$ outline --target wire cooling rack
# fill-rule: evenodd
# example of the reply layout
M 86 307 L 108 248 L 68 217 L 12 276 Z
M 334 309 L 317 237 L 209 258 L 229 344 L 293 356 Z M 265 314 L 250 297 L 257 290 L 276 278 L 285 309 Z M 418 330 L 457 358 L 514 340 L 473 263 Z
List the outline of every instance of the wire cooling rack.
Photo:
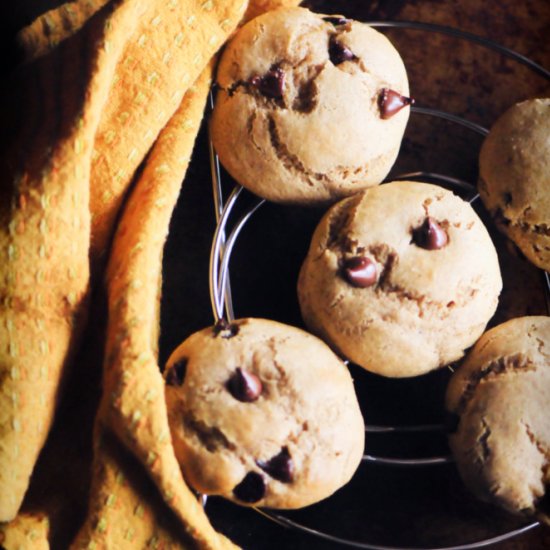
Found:
M 217 156 L 210 141 L 210 155 L 213 195 L 217 225 L 212 244 L 210 260 L 210 295 L 213 314 L 216 322 L 223 318 L 229 321 L 234 318 L 229 265 L 232 253 L 239 236 L 253 215 L 265 204 L 265 200 L 255 197 L 237 184 L 224 201 L 222 170 Z M 295 514 L 262 509 L 256 509 L 259 514 L 283 527 L 297 530 L 312 536 L 312 548 L 316 537 L 331 542 L 337 547 L 350 547 L 374 550 L 401 550 L 405 548 L 423 550 L 468 550 L 490 546 L 519 535 L 537 527 L 539 522 L 507 519 L 499 524 L 498 532 L 485 533 L 473 540 L 447 542 L 418 546 L 381 544 L 367 539 L 355 528 L 352 534 L 330 532 L 324 520 L 328 514 L 344 514 L 352 512 L 344 509 L 330 509 L 331 496 L 321 511 L 306 518 Z M 367 421 L 365 429 L 368 434 L 365 453 L 359 470 L 360 474 L 366 469 L 381 467 L 401 471 L 405 470 L 409 476 L 415 476 L 418 469 L 454 467 L 452 458 L 448 453 L 425 457 L 393 457 L 367 452 L 371 434 L 406 437 L 445 437 L 448 428 L 444 422 L 407 425 L 391 425 L 371 424 Z M 419 22 L 402 21 L 366 22 L 377 28 L 402 28 L 443 34 L 480 45 L 526 66 L 540 76 L 550 81 L 550 72 L 523 55 L 482 37 L 449 27 Z M 476 207 L 479 206 L 479 197 L 474 183 L 450 175 L 421 170 L 392 176 L 391 179 L 428 181 L 450 189 Z M 413 115 L 436 117 L 467 129 L 481 139 L 487 134 L 488 129 L 454 114 L 423 106 L 414 105 L 411 109 Z M 546 284 L 546 298 L 548 303 L 550 280 L 548 274 L 544 273 Z M 349 483 L 348 491 L 363 490 L 354 487 L 357 475 Z M 211 94 L 210 107 L 215 103 Z M 376 471 L 365 475 L 378 475 Z M 463 533 L 466 539 L 469 533 Z M 202 497 L 205 506 L 206 498 Z

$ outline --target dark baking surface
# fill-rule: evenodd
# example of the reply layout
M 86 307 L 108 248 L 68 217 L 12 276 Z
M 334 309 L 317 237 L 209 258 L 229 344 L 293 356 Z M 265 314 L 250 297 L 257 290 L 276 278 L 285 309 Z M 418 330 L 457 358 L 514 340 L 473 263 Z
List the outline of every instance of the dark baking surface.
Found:
M 307 509 L 284 514 L 298 522 L 343 538 L 404 548 L 445 546 L 480 540 L 526 523 L 473 500 L 461 484 L 453 465 L 407 469 L 363 464 L 349 485 L 324 502 Z M 517 62 L 476 45 L 435 33 L 406 30 L 384 30 L 402 54 L 410 76 L 411 93 L 419 105 L 442 109 L 489 127 L 498 115 L 514 102 L 539 95 L 550 95 L 550 83 Z M 297 273 L 309 243 L 311 233 L 323 211 L 264 205 L 246 226 L 236 244 L 231 263 L 231 278 L 236 316 L 266 317 L 301 326 L 295 291 Z M 206 128 L 202 129 L 177 207 L 165 253 L 161 347 L 161 362 L 185 336 L 213 322 L 208 291 L 208 266 L 211 238 L 215 227 L 207 152 Z M 311 1 L 307 5 L 316 11 L 341 14 L 361 20 L 414 20 L 447 25 L 492 39 L 527 56 L 546 67 L 550 66 L 550 3 L 542 1 L 488 3 L 439 1 Z M 406 424 L 445 422 L 442 401 L 449 370 L 410 380 L 384 380 L 351 366 L 366 421 L 372 424 Z M 431 117 L 412 115 L 394 174 L 419 170 L 437 172 L 475 182 L 477 171 L 477 153 L 482 139 L 470 131 Z M 213 524 L 243 548 L 262 550 L 315 548 L 321 550 L 345 546 L 277 525 L 256 512 L 212 497 L 206 507 Z M 518 315 L 546 313 L 541 274 L 511 251 L 502 238 L 495 234 L 505 281 L 501 304 L 492 325 Z M 448 453 L 444 436 L 431 434 L 423 436 L 367 435 L 367 453 L 385 456 L 429 456 Z M 550 531 L 540 527 L 521 536 L 492 546 L 504 550 L 550 548 Z

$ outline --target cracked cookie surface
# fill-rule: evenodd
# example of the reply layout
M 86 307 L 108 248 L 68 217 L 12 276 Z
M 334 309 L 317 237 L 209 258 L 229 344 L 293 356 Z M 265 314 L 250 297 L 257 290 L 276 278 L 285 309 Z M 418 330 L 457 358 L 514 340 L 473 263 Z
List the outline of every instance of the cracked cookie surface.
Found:
M 222 163 L 234 179 L 258 195 L 277 202 L 307 204 L 328 203 L 381 182 L 395 161 L 409 114 L 408 81 L 401 57 L 385 36 L 363 23 L 313 13 L 304 8 L 286 8 L 269 12 L 246 24 L 228 44 L 221 57 L 217 75 L 218 92 L 211 125 L 213 143 Z
M 348 369 L 321 340 L 299 329 L 263 319 L 244 319 L 233 322 L 222 330 L 210 327 L 192 335 L 174 351 L 167 363 L 165 374 L 169 419 L 175 451 L 186 479 L 193 488 L 202 493 L 220 495 L 241 504 L 283 508 L 298 508 L 325 498 L 349 481 L 360 462 L 364 448 L 364 425 Z
M 463 365 L 453 375 L 447 389 L 446 408 L 459 419 L 456 431 L 450 435 L 449 440 L 459 471 L 466 485 L 481 499 L 497 504 L 514 513 L 533 514 L 550 524 L 550 509 L 544 499 L 550 479 L 550 317 L 533 316 L 513 319 L 488 331 L 482 336 L 468 355 Z
M 502 284 L 496 251 L 484 225 L 470 205 L 449 191 L 435 185 L 408 181 L 387 183 L 342 200 L 328 211 L 314 232 L 309 250 L 301 268 L 298 283 L 298 296 L 303 319 L 311 331 L 320 336 L 345 357 L 372 372 L 393 377 L 405 377 L 419 375 L 459 359 L 481 334 L 496 308 Z
M 495 218 L 498 226 L 521 250 L 532 263 L 545 270 L 550 270 L 550 166 L 550 98 L 538 98 L 525 101 L 514 105 L 499 118 L 492 127 L 481 148 L 479 163 L 480 167 L 479 186 L 480 195 L 485 205 Z

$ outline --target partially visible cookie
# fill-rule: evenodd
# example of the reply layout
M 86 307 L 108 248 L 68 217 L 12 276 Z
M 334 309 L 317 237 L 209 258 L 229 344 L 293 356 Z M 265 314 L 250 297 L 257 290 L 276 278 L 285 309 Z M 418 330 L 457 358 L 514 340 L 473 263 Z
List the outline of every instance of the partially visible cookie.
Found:
M 409 115 L 410 98 L 406 70 L 399 54 L 386 37 L 366 24 L 341 17 L 320 15 L 303 8 L 283 8 L 261 15 L 244 26 L 228 44 L 221 57 L 217 75 L 218 91 L 211 124 L 213 142 L 221 162 L 235 180 L 263 198 L 284 203 L 318 204 L 331 202 L 381 182 L 395 161 Z
M 422 374 L 459 359 L 483 332 L 487 323 L 495 311 L 502 283 L 497 255 L 487 230 L 471 206 L 451 192 L 435 185 L 409 181 L 387 183 L 341 201 L 331 208 L 315 230 L 308 254 L 302 266 L 298 283 L 298 295 L 303 319 L 310 330 L 321 337 L 348 359 L 374 373 L 392 377 L 408 377 Z
M 186 481 L 199 492 L 223 496 L 240 504 L 284 508 L 299 508 L 325 498 L 349 481 L 359 464 L 364 450 L 364 425 L 348 369 L 321 340 L 299 329 L 263 319 L 243 319 L 224 326 L 210 327 L 192 335 L 176 349 L 168 360 L 165 373 L 169 418 L 175 450 Z
M 550 521 L 550 507 L 542 502 L 550 483 L 550 317 L 533 316 L 513 319 L 490 330 L 483 335 L 468 355 L 463 365 L 454 374 L 447 389 L 446 406 L 450 412 L 457 415 L 459 421 L 456 431 L 450 435 L 449 441 L 461 475 L 468 487 L 481 499 L 497 504 L 514 513 L 536 514 L 546 522 Z
M 479 161 L 480 172 L 479 181 L 479 193 L 485 205 L 495 218 L 499 227 L 520 249 L 527 258 L 539 268 L 550 270 L 550 98 L 539 98 L 525 101 L 514 105 L 497 120 L 491 129 L 482 146 Z

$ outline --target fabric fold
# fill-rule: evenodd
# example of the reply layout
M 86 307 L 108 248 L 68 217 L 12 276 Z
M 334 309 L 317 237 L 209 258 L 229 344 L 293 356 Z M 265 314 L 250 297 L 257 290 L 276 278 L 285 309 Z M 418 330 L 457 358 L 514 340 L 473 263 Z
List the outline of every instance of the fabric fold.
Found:
M 84 490 L 51 491 L 52 483 L 43 483 L 51 466 L 58 471 L 52 479 L 62 478 L 63 445 L 78 429 L 78 414 L 94 407 L 95 397 L 86 393 L 82 376 L 98 379 L 103 368 L 103 392 L 95 423 L 95 441 L 88 514 L 71 548 L 117 548 L 157 547 L 161 540 L 168 548 L 231 548 L 233 544 L 213 529 L 195 495 L 187 488 L 173 452 L 168 427 L 163 383 L 157 359 L 162 254 L 170 219 L 201 122 L 211 79 L 214 56 L 247 13 L 252 14 L 281 5 L 298 4 L 292 0 L 246 2 L 240 0 L 76 0 L 44 14 L 18 35 L 26 60 L 0 92 L 2 125 L 9 130 L 0 152 L 0 262 L 7 267 L 0 274 L 0 544 L 6 549 L 67 547 L 73 524 L 65 532 L 64 517 L 74 521 L 78 514 L 67 514 Z M 81 409 L 73 398 L 57 411 L 61 396 L 72 391 L 83 392 Z M 96 302 L 105 292 L 108 305 L 107 323 Z M 86 467 L 85 459 L 66 472 Z M 105 341 L 105 361 L 97 360 Z M 32 486 L 40 489 L 26 493 L 34 470 Z M 34 468 L 42 449 L 40 467 Z

